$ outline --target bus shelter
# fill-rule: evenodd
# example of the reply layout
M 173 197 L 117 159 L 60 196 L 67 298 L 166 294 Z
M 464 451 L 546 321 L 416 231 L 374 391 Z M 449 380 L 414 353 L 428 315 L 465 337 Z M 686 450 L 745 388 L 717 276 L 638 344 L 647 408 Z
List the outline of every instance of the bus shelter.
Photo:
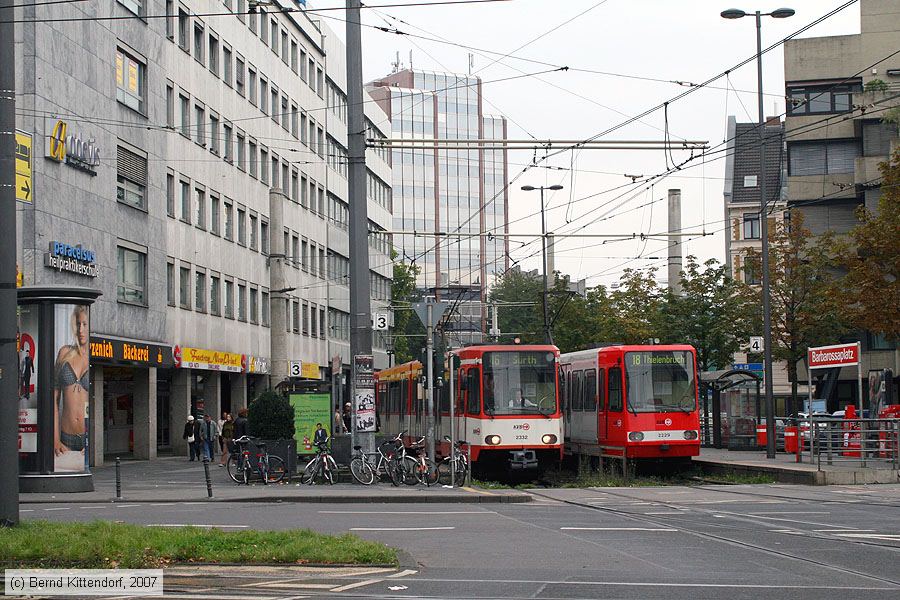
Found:
M 701 376 L 703 411 L 703 441 L 712 447 L 739 450 L 756 448 L 756 425 L 760 422 L 761 416 L 760 386 L 761 378 L 753 372 L 744 370 L 705 372 Z

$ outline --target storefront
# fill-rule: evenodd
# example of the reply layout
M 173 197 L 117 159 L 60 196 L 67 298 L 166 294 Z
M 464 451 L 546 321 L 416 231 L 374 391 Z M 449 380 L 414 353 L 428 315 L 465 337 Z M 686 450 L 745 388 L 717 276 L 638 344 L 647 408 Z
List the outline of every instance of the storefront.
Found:
M 157 343 L 95 335 L 90 340 L 92 367 L 92 392 L 94 401 L 95 444 L 92 454 L 95 465 L 104 459 L 119 456 L 133 456 L 137 458 L 153 458 L 160 447 L 165 448 L 170 445 L 169 390 L 168 370 L 175 366 L 171 347 Z M 136 428 L 135 423 L 143 424 Z

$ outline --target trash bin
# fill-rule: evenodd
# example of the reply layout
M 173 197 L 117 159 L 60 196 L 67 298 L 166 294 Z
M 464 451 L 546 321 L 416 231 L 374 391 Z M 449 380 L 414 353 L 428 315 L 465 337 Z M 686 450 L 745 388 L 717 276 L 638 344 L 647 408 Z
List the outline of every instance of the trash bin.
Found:
M 784 444 L 786 453 L 798 453 L 798 430 L 797 426 L 786 426 L 784 433 Z
M 761 448 L 766 447 L 767 443 L 767 428 L 765 423 L 761 424 L 757 424 L 756 429 L 756 437 L 757 445 Z

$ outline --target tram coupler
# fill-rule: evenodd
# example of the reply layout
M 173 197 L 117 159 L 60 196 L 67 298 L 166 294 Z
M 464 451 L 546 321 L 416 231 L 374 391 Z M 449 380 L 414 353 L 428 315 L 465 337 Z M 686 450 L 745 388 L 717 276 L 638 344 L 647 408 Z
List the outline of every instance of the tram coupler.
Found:
M 509 464 L 510 470 L 516 471 L 532 469 L 538 469 L 538 460 L 534 450 L 516 450 L 510 451 Z

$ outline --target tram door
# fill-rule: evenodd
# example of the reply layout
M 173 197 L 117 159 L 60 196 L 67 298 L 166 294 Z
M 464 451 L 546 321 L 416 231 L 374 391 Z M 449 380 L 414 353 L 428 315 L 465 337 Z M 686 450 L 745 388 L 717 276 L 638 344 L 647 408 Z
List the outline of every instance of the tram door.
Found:
M 597 377 L 596 393 L 597 397 L 597 411 L 595 439 L 599 442 L 605 441 L 607 428 L 607 414 L 605 398 L 605 381 L 603 369 L 599 369 L 596 373 Z
M 589 441 L 594 442 L 598 439 L 598 428 L 599 418 L 598 407 L 597 374 L 596 370 L 589 368 L 584 371 L 584 382 L 583 387 L 584 401 L 583 405 L 584 411 L 582 438 Z

